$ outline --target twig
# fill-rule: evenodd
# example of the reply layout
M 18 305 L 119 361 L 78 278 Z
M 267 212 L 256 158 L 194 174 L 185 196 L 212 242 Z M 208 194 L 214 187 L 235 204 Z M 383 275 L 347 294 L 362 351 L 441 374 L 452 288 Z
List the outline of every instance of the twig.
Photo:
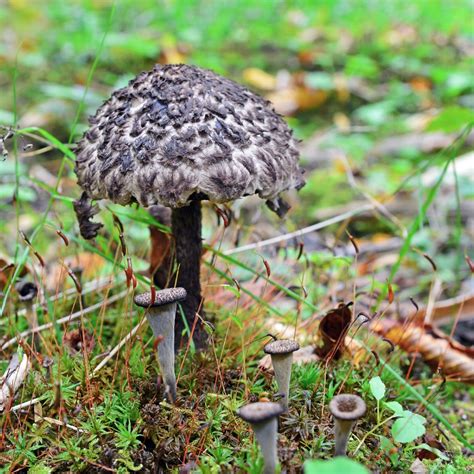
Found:
M 68 323 L 72 321 L 81 317 L 82 315 L 87 314 L 101 307 L 105 304 L 110 304 L 123 298 L 127 295 L 128 291 L 129 290 L 125 290 L 120 293 L 111 297 L 105 302 L 101 302 L 91 306 L 65 317 L 59 319 L 53 322 L 47 323 L 37 327 L 33 331 L 32 329 L 24 331 L 15 337 L 9 340 L 3 344 L 0 348 L 0 350 L 4 350 L 12 345 L 16 342 L 21 338 L 25 338 L 31 334 L 43 331 L 52 327 L 57 324 Z
M 92 372 L 92 375 L 96 375 L 100 369 L 106 365 L 110 359 L 114 357 L 114 356 L 121 348 L 125 344 L 132 338 L 145 323 L 146 319 L 144 318 L 120 341 L 118 345 L 113 348 L 109 353 L 95 368 Z
M 326 220 L 298 230 L 290 233 L 283 234 L 279 236 L 251 244 L 227 250 L 223 252 L 226 255 L 231 255 L 271 245 L 307 234 L 321 229 L 363 213 L 367 211 L 375 209 L 375 205 L 371 204 L 366 204 L 358 208 L 333 217 Z
M 32 399 L 25 402 L 23 402 L 11 408 L 10 411 L 13 412 L 20 410 L 24 408 L 27 408 L 31 406 L 41 402 L 41 398 L 39 397 Z
M 44 416 L 40 416 L 39 418 L 49 423 L 54 425 L 66 427 L 70 429 L 79 433 L 87 433 L 87 431 L 83 429 L 56 419 Z

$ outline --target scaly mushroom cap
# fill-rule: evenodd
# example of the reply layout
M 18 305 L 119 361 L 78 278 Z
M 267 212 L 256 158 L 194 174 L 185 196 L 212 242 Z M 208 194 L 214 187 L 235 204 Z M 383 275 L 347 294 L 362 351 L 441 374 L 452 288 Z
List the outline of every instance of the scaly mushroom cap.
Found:
M 237 415 L 241 417 L 245 421 L 249 423 L 258 423 L 266 421 L 274 417 L 281 415 L 285 411 L 280 404 L 272 402 L 257 402 L 255 403 L 251 403 L 241 407 L 237 411 Z
M 300 346 L 296 341 L 292 340 L 276 340 L 264 346 L 264 352 L 271 355 L 283 355 L 291 353 L 295 351 L 299 350 Z
M 292 133 L 282 118 L 275 112 L 270 103 L 234 82 L 210 71 L 193 66 L 179 64 L 175 65 L 156 65 L 152 71 L 141 73 L 125 87 L 113 93 L 90 120 L 90 127 L 78 144 L 75 169 L 79 184 L 90 199 L 107 199 L 123 205 L 137 201 L 144 207 L 159 204 L 173 208 L 186 206 L 194 199 L 208 199 L 218 204 L 256 193 L 267 200 L 270 208 L 282 214 L 285 210 L 278 197 L 280 193 L 291 188 L 299 188 L 305 184 L 298 163 L 299 156 Z
M 329 408 L 333 416 L 337 419 L 351 421 L 356 420 L 362 417 L 366 411 L 366 405 L 363 399 L 356 395 L 345 394 L 334 396 L 329 405 Z
M 151 307 L 157 307 L 179 302 L 184 300 L 187 295 L 186 289 L 179 287 L 175 288 L 170 288 L 156 291 L 154 297 L 154 301 L 152 301 L 153 292 L 148 292 L 134 296 L 135 305 L 146 308 Z

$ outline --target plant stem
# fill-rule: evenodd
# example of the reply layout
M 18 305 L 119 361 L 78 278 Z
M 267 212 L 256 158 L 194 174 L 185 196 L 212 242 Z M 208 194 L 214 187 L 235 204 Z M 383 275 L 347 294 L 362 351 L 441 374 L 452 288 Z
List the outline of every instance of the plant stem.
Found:
M 359 443 L 359 444 L 354 451 L 353 453 L 354 457 L 355 455 L 364 443 L 368 436 L 369 436 L 375 432 L 378 428 L 397 416 L 398 415 L 392 415 L 386 419 L 381 422 L 377 423 L 377 425 L 371 430 L 364 435 Z

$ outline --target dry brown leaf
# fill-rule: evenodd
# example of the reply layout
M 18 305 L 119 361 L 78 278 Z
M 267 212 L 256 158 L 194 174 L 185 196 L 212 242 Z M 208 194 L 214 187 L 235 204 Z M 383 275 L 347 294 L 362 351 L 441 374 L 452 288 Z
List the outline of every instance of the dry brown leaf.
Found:
M 431 90 L 433 86 L 432 82 L 427 78 L 422 76 L 416 76 L 412 78 L 411 78 L 409 82 L 410 85 L 413 90 L 417 92 L 424 93 L 431 91 Z
M 186 62 L 186 54 L 182 51 L 180 47 L 170 43 L 162 47 L 159 58 L 158 62 L 162 64 L 181 64 Z
M 421 355 L 425 361 L 432 369 L 436 370 L 440 369 L 444 375 L 452 380 L 462 381 L 468 383 L 474 383 L 474 360 L 467 347 L 465 353 L 454 347 L 447 337 L 439 337 L 439 335 L 427 332 L 422 326 L 413 324 L 405 325 L 389 319 L 385 319 L 379 321 L 373 322 L 370 327 L 375 332 L 382 335 L 393 343 L 399 346 L 409 353 L 417 353 Z
M 295 87 L 283 89 L 269 94 L 265 97 L 271 101 L 277 111 L 282 114 L 287 115 L 294 113 L 301 110 L 308 110 L 315 109 L 325 103 L 328 97 L 328 92 L 321 90 L 315 90 L 302 86 L 295 86 Z
M 15 269 L 14 265 L 5 259 L 0 256 L 0 291 L 4 289 L 5 286 L 13 274 Z M 21 271 L 19 275 L 21 277 L 25 276 L 29 271 L 26 265 Z
M 430 320 L 438 325 L 443 325 L 453 321 L 457 316 L 459 320 L 470 319 L 474 313 L 474 292 L 464 294 L 444 300 L 439 301 L 434 304 L 431 311 Z M 418 312 L 411 302 L 401 303 L 398 313 L 403 319 L 422 324 L 425 319 L 427 308 L 420 305 Z
M 256 68 L 248 68 L 243 71 L 242 76 L 245 82 L 252 86 L 257 88 L 261 90 L 270 91 L 275 90 L 277 83 L 276 78 L 270 74 L 260 69 Z
M 323 344 L 322 346 L 316 349 L 316 353 L 322 358 L 339 359 L 345 348 L 345 338 L 350 326 L 352 319 L 352 312 L 350 308 L 351 303 L 348 304 L 340 303 L 338 307 L 328 312 L 322 319 L 320 323 L 318 332 Z

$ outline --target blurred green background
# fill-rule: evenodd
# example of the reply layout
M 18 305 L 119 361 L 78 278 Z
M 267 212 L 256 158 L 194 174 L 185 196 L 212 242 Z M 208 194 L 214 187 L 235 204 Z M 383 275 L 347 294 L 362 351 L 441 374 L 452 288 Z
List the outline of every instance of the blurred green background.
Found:
M 331 79 L 316 72 L 342 73 L 349 78 L 362 78 L 374 83 L 397 79 L 404 81 L 418 75 L 432 82 L 436 98 L 450 100 L 472 85 L 470 76 L 472 64 L 469 57 L 461 55 L 454 41 L 462 42 L 472 35 L 472 2 L 468 0 L 382 0 L 316 0 L 282 1 L 272 0 L 186 1 L 122 0 L 115 2 L 104 0 L 72 0 L 66 1 L 10 0 L 0 6 L 0 83 L 3 92 L 0 97 L 0 122 L 6 123 L 14 121 L 12 82 L 15 74 L 17 89 L 17 109 L 19 118 L 41 104 L 40 111 L 61 117 L 65 130 L 72 125 L 75 110 L 83 95 L 89 72 L 94 61 L 98 62 L 86 100 L 86 111 L 91 112 L 115 88 L 123 85 L 133 76 L 157 62 L 188 62 L 212 69 L 258 89 L 273 88 L 271 84 L 245 77 L 244 71 L 249 68 L 258 68 L 270 74 L 285 71 L 292 73 L 303 71 L 313 73 L 302 80 L 310 89 L 332 89 Z M 318 110 L 318 117 L 327 111 L 324 106 Z M 394 96 L 404 94 L 397 89 Z

